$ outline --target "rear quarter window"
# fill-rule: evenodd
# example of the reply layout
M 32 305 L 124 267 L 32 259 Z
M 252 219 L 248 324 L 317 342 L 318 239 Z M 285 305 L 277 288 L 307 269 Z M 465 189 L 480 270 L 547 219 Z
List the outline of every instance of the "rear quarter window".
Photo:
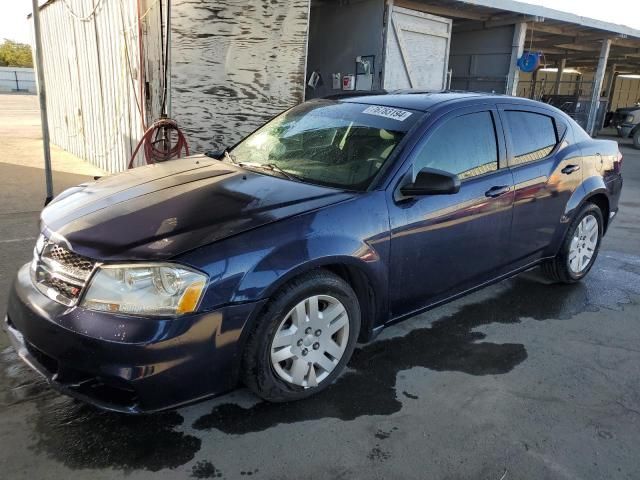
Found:
M 563 121 L 556 118 L 555 121 L 556 128 L 558 141 L 562 141 L 565 136 L 566 133 L 568 128 L 566 124 Z

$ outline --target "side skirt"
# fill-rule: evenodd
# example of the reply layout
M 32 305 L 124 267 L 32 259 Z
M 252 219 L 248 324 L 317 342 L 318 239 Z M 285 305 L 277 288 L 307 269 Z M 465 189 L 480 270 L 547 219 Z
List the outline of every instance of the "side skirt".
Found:
M 439 301 L 420 308 L 411 312 L 391 319 L 382 325 L 373 328 L 371 341 L 386 328 L 409 318 L 433 309 L 467 295 L 507 279 L 534 268 L 545 261 L 554 257 L 546 257 L 536 260 L 519 268 L 497 277 L 493 279 Z

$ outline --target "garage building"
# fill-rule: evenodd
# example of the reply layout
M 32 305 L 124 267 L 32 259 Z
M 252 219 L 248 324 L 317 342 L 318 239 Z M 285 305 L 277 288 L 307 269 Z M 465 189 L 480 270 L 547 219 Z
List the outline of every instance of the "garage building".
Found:
M 631 105 L 640 99 L 640 30 L 509 0 L 252 0 L 195 1 L 191 0 L 47 0 L 41 7 L 44 67 L 51 136 L 53 142 L 111 173 L 126 169 L 135 146 L 147 127 L 165 111 L 182 126 L 193 152 L 229 146 L 279 112 L 306 99 L 364 90 L 413 88 L 427 90 L 460 89 L 524 96 L 553 103 L 568 112 L 590 133 L 597 134 L 607 111 Z M 523 56 L 537 67 L 530 73 L 522 72 L 517 63 Z M 141 154 L 134 164 L 144 163 Z

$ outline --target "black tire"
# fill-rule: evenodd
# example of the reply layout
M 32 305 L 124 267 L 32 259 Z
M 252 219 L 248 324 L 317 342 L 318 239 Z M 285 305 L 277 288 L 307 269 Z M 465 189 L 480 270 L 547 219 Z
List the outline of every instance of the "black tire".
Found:
M 273 402 L 284 402 L 302 399 L 318 393 L 331 384 L 344 369 L 354 350 L 360 330 L 361 316 L 359 304 L 355 293 L 348 283 L 338 276 L 328 271 L 319 269 L 296 278 L 281 288 L 272 298 L 256 321 L 250 334 L 243 354 L 242 369 L 242 379 L 245 385 L 263 399 Z M 346 347 L 339 362 L 326 378 L 313 387 L 306 388 L 287 382 L 278 376 L 271 362 L 271 345 L 280 325 L 290 311 L 301 302 L 314 295 L 328 295 L 338 300 L 345 308 L 349 321 L 349 333 Z
M 633 138 L 633 145 L 635 149 L 640 149 L 640 128 L 638 128 L 635 132 L 632 138 Z
M 554 258 L 543 263 L 541 266 L 542 271 L 546 277 L 555 282 L 559 282 L 569 284 L 577 282 L 586 276 L 592 267 L 597 257 L 601 243 L 603 232 L 603 215 L 600 209 L 597 205 L 587 202 L 580 210 L 571 223 L 558 253 Z M 597 221 L 598 227 L 598 237 L 596 247 L 594 253 L 587 266 L 580 272 L 576 274 L 569 266 L 569 260 L 570 246 L 576 230 L 581 221 L 588 215 L 593 215 Z

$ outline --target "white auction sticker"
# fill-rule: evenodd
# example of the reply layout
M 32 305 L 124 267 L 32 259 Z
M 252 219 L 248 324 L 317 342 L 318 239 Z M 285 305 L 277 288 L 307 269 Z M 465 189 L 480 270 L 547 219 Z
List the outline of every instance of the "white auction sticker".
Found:
M 363 113 L 379 116 L 392 119 L 399 121 L 403 121 L 413 113 L 404 110 L 391 107 L 381 106 L 375 106 L 371 106 L 365 109 Z

